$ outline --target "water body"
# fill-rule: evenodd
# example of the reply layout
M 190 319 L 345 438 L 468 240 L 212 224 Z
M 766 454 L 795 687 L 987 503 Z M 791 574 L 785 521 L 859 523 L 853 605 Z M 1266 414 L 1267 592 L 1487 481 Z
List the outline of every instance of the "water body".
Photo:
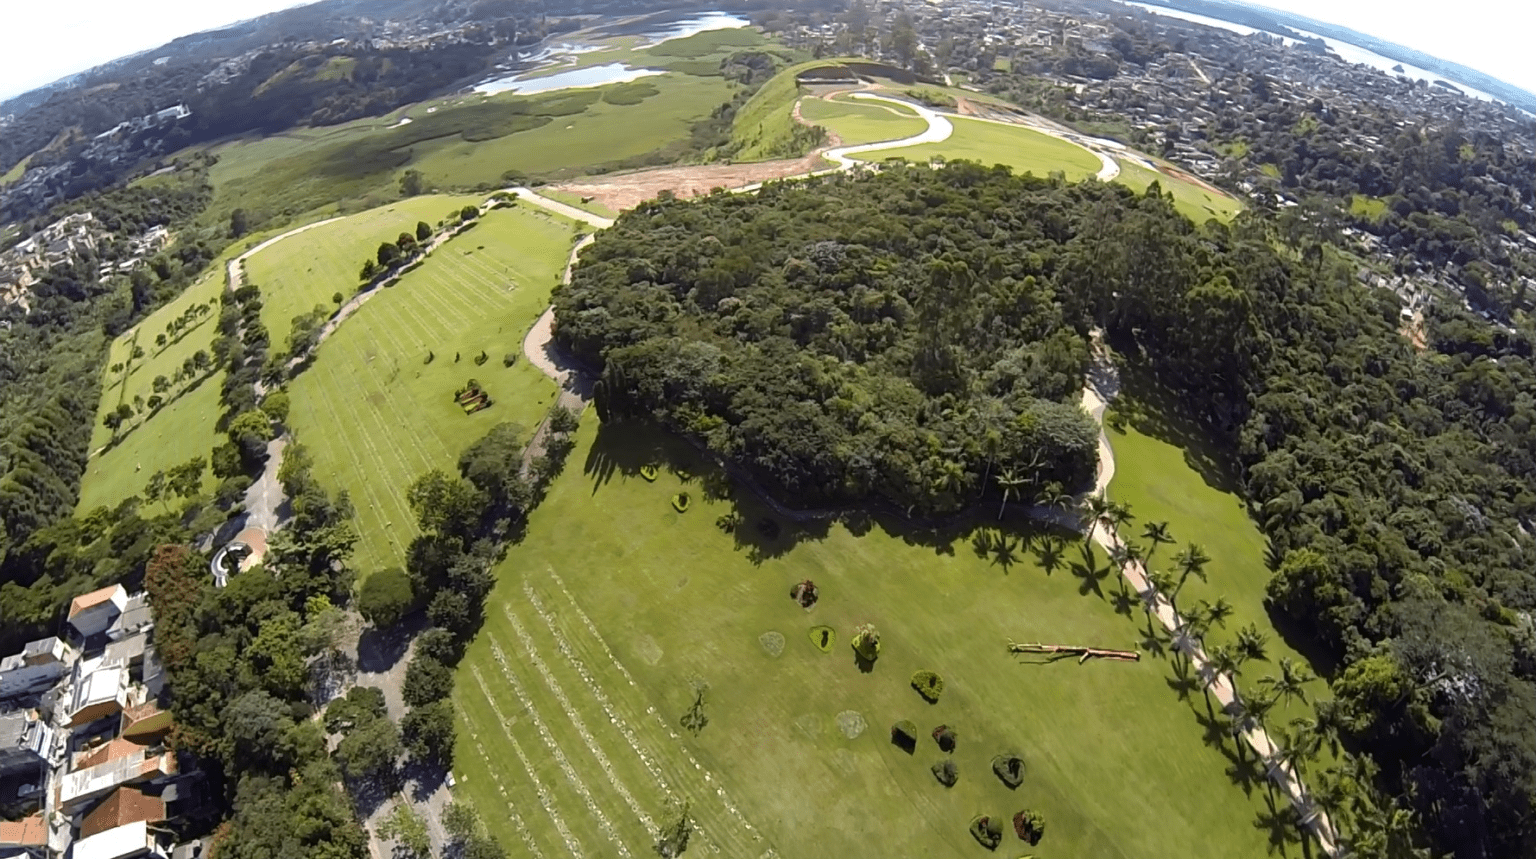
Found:
M 661 74 L 660 70 L 631 67 L 622 63 L 609 63 L 566 71 L 542 77 L 524 78 L 525 73 L 489 81 L 475 88 L 477 92 L 489 94 L 508 92 L 520 94 L 533 94 L 573 88 L 586 88 L 631 81 L 644 77 Z
M 601 45 L 569 43 L 542 46 L 536 53 L 518 58 L 519 71 L 486 81 L 474 87 L 476 92 L 491 94 L 507 92 L 522 94 L 543 93 L 562 89 L 595 87 L 630 81 L 663 73 L 659 70 L 633 66 L 617 62 L 574 69 L 545 76 L 533 77 L 529 75 L 570 59 L 575 55 L 602 49 Z M 710 12 L 683 17 L 673 14 L 663 14 L 596 31 L 603 38 L 625 35 L 637 35 L 643 38 L 642 46 L 647 47 L 709 31 L 744 27 L 750 23 L 747 19 L 721 12 Z
M 1492 95 L 1445 78 L 1430 71 L 1386 57 L 1362 47 L 1294 28 L 1294 32 L 1323 41 L 1330 51 L 1345 62 L 1367 65 L 1394 76 L 1426 81 L 1445 80 L 1467 95 L 1489 101 L 1496 101 Z M 1246 36 L 1260 31 L 1281 38 L 1288 47 L 1298 45 L 1297 40 L 1247 26 L 1181 10 L 1130 0 L 1124 0 L 1125 5 L 1134 6 L 1155 14 L 1222 29 Z

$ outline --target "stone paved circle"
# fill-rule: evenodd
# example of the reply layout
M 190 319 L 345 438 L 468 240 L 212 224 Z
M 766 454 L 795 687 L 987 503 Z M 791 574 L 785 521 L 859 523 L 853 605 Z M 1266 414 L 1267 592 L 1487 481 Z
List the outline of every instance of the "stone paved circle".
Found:
M 765 652 L 772 657 L 776 658 L 780 656 L 785 645 L 785 638 L 782 633 L 775 631 L 769 631 L 762 634 L 759 638 L 760 644 Z

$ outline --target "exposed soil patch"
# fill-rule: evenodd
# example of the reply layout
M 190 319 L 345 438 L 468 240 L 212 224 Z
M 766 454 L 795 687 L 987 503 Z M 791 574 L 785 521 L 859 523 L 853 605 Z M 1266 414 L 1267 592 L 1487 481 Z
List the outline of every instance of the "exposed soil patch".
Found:
M 615 211 L 624 211 L 656 197 L 663 191 L 670 191 L 681 199 L 706 195 L 716 188 L 731 189 L 760 182 L 802 175 L 830 167 L 820 158 L 822 151 L 842 145 L 841 141 L 829 131 L 827 143 L 802 158 L 738 164 L 718 164 L 659 168 L 555 184 L 554 189 L 591 199 Z M 798 100 L 792 113 L 796 121 L 809 125 L 801 116 Z M 845 90 L 831 87 L 823 95 L 827 97 Z

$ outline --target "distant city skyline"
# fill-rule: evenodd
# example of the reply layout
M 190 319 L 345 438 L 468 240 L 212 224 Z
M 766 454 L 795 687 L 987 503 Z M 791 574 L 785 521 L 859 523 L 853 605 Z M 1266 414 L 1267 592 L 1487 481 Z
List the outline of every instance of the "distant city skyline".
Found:
M 13 4 L 4 14 L 11 43 L 0 55 L 0 99 L 8 98 L 115 59 L 149 50 L 175 38 L 300 5 L 313 0 L 239 0 L 233 3 L 210 3 L 205 0 L 142 0 L 133 4 L 112 0 L 64 0 L 60 3 Z M 1530 34 L 1536 31 L 1536 4 L 1511 0 L 1462 0 L 1454 9 L 1413 0 L 1270 0 L 1261 4 L 1344 26 L 1477 69 L 1528 91 L 1536 92 L 1536 64 L 1528 59 Z

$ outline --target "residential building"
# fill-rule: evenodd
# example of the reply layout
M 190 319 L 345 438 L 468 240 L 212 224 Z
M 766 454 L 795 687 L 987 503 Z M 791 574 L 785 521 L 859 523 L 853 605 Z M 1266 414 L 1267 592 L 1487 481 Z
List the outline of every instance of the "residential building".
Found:
M 71 603 L 68 614 L 68 622 L 82 638 L 89 638 L 106 632 L 122 614 L 127 605 L 128 595 L 122 585 L 114 585 L 76 597 Z
M 72 859 L 138 859 L 142 857 L 156 857 L 160 859 L 168 859 L 169 849 L 165 839 L 143 820 L 114 828 L 74 842 Z
M 53 729 L 33 711 L 20 711 L 0 715 L 0 775 L 43 765 L 47 762 L 54 737 Z
M 82 769 L 78 768 L 59 779 L 57 807 L 67 813 L 76 813 L 92 800 L 103 797 L 116 788 L 126 785 L 163 784 L 176 775 L 178 768 L 174 753 L 165 750 L 163 746 L 147 746 L 129 742 L 114 741 L 106 747 L 105 761 Z
M 56 636 L 27 643 L 21 652 L 0 659 L 0 700 L 41 693 L 56 684 L 68 669 L 71 650 Z
M 39 812 L 18 822 L 0 821 L 0 859 L 41 859 L 45 855 L 47 842 L 47 827 L 43 817 Z
M 147 593 L 141 592 L 130 596 L 124 602 L 120 615 L 112 621 L 107 631 L 108 639 L 117 642 L 153 627 L 153 617 Z
M 139 822 L 157 824 L 167 820 L 166 803 L 161 797 L 149 794 L 137 787 L 123 786 L 114 791 L 95 808 L 85 815 L 80 825 L 79 836 L 82 840 L 116 828 Z

